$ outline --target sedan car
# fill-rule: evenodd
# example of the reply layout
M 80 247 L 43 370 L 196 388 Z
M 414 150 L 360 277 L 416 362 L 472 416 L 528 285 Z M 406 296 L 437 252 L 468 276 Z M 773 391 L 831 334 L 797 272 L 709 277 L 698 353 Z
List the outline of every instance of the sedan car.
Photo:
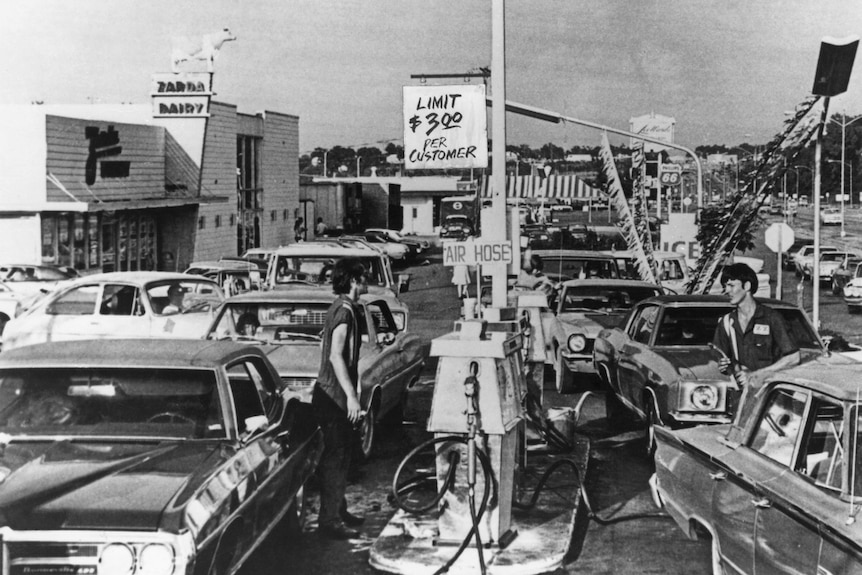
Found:
M 369 228 L 365 230 L 365 234 L 373 233 L 381 236 L 392 242 L 399 242 L 404 244 L 409 248 L 408 257 L 411 259 L 415 259 L 428 252 L 431 246 L 429 241 L 423 240 L 403 234 L 399 231 L 382 228 Z
M 597 335 L 594 348 L 595 365 L 606 391 L 606 407 L 610 418 L 619 420 L 629 412 L 647 423 L 648 450 L 654 449 L 652 430 L 653 424 L 675 428 L 700 424 L 730 423 L 739 394 L 735 384 L 718 370 L 719 353 L 710 346 L 721 317 L 733 309 L 726 297 L 705 295 L 691 296 L 676 295 L 650 298 L 636 305 L 623 326 L 604 330 Z M 793 340 L 800 347 L 804 360 L 823 354 L 824 346 L 803 311 L 781 300 L 760 300 L 783 316 Z
M 858 521 L 858 494 L 862 492 L 862 475 L 859 471 L 859 382 L 862 377 L 862 364 L 838 357 L 826 357 L 771 375 L 757 393 L 750 395 L 737 426 L 725 425 L 675 430 L 656 428 L 655 474 L 650 481 L 656 503 L 664 507 L 688 537 L 711 539 L 713 573 L 859 573 L 862 569 L 862 522 Z
M 821 211 L 820 216 L 820 223 L 823 225 L 840 225 L 843 220 L 842 214 L 840 210 L 836 208 L 828 208 Z
M 381 234 L 370 232 L 362 232 L 355 234 L 364 239 L 373 246 L 377 247 L 390 257 L 394 264 L 402 264 L 406 262 L 409 255 L 410 249 L 405 243 L 393 241 Z
M 0 280 L 0 336 L 2 336 L 6 325 L 11 319 L 17 316 L 35 303 L 43 294 L 36 294 L 18 291 L 10 285 Z
M 813 266 L 813 260 L 814 248 L 813 244 L 802 246 L 794 256 L 794 262 L 795 272 L 797 277 L 804 277 L 806 268 L 810 270 Z M 840 251 L 835 246 L 822 246 L 821 244 L 820 249 L 821 255 L 826 252 L 833 252 Z
M 848 312 L 852 314 L 857 313 L 862 309 L 862 277 L 852 279 L 846 283 L 843 289 L 843 299 L 848 308 Z
M 618 326 L 633 305 L 644 299 L 662 294 L 663 290 L 654 284 L 632 280 L 594 280 L 569 280 L 559 286 L 560 295 L 550 327 L 550 337 L 551 353 L 548 359 L 553 365 L 556 375 L 556 388 L 559 394 L 575 392 L 575 376 L 594 376 L 593 351 L 594 340 L 601 329 Z
M 858 255 L 852 252 L 838 251 L 828 251 L 820 254 L 819 267 L 820 283 L 831 282 L 833 273 L 836 269 L 847 261 L 853 259 L 858 259 Z M 809 280 L 812 280 L 813 270 L 813 261 L 805 264 L 803 271 L 804 277 Z
M 169 272 L 140 271 L 136 272 L 115 272 L 82 277 L 48 295 L 16 318 L 8 322 L 4 331 L 3 348 L 8 349 L 40 342 L 83 339 L 152 337 L 159 338 L 200 338 L 205 334 L 216 308 L 225 299 L 222 290 L 214 281 L 201 277 Z
M 328 309 L 336 297 L 332 293 L 318 290 L 292 290 L 287 291 L 251 292 L 229 298 L 219 310 L 206 336 L 210 339 L 230 339 L 249 342 L 262 348 L 276 367 L 285 385 L 305 401 L 310 403 L 313 385 L 318 374 L 321 358 L 321 335 Z M 366 414 L 360 429 L 363 453 L 367 458 L 373 451 L 375 424 L 385 419 L 400 423 L 408 386 L 416 382 L 430 351 L 430 342 L 416 335 L 399 330 L 386 302 L 378 296 L 367 294 L 361 297 L 359 322 L 361 335 L 359 369 L 360 401 Z
M 398 296 L 409 290 L 410 274 L 398 274 L 397 284 L 394 278 L 390 259 L 382 253 L 364 248 L 347 247 L 331 242 L 301 242 L 277 249 L 268 269 L 265 287 L 274 290 L 287 290 L 315 288 L 327 293 L 331 292 L 331 280 L 327 280 L 327 273 L 338 259 L 348 257 L 359 259 L 366 269 L 369 293 L 386 300 L 400 330 L 407 330 L 409 321 L 409 308 Z
M 75 278 L 79 277 L 78 272 L 71 268 L 48 265 L 22 264 L 0 264 L 0 280 L 7 282 L 17 292 L 30 294 L 47 293 Z
M 315 469 L 323 447 L 322 436 L 307 407 L 284 389 L 274 368 L 259 349 L 238 343 L 197 340 L 103 340 L 47 343 L 4 352 L 0 358 L 0 516 L 4 573 L 179 574 L 234 573 L 280 521 L 297 528 L 304 484 Z
M 862 258 L 849 258 L 841 263 L 837 268 L 833 270 L 831 281 L 833 295 L 841 295 L 844 287 L 849 281 L 857 277 L 862 277 L 862 267 L 858 264 L 862 264 Z

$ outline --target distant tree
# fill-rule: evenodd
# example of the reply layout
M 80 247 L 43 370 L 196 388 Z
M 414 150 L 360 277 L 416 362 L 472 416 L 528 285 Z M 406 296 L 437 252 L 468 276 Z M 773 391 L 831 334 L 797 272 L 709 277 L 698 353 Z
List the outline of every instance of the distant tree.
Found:
M 564 159 L 565 155 L 565 152 L 563 148 L 552 143 L 547 143 L 540 148 L 539 153 L 539 157 L 545 160 L 551 161 Z
M 390 141 L 385 148 L 386 155 L 390 155 L 394 154 L 403 159 L 404 155 L 404 151 L 402 146 L 397 145 Z

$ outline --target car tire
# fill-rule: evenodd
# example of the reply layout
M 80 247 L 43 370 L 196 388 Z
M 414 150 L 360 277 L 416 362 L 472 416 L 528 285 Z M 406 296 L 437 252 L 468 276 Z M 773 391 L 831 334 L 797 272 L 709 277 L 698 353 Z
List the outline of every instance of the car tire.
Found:
M 359 440 L 360 454 L 362 459 L 366 461 L 370 459 L 374 447 L 376 436 L 376 425 L 378 417 L 379 407 L 379 399 L 377 394 L 375 394 L 369 404 L 366 413 L 359 426 L 360 442 Z
M 646 446 L 645 449 L 645 454 L 649 460 L 653 460 L 656 449 L 655 433 L 653 427 L 656 423 L 656 417 L 651 396 L 648 392 L 644 397 L 645 429 L 644 433 Z
M 567 366 L 564 359 L 563 359 L 561 350 L 558 350 L 557 355 L 557 359 L 555 369 L 555 373 L 556 391 L 560 394 L 570 394 L 575 392 L 574 375 Z

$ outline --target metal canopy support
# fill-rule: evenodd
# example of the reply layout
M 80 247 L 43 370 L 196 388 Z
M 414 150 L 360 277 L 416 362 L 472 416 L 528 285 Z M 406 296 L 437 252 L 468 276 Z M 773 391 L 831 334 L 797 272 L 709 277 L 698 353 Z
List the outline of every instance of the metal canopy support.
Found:
M 561 115 L 557 113 L 509 101 L 505 101 L 505 107 L 506 111 L 558 124 L 564 122 L 572 123 L 641 140 L 684 151 L 694 159 L 697 170 L 697 201 L 698 215 L 702 207 L 702 194 L 703 176 L 701 162 L 694 151 L 686 147 L 656 139 L 640 134 L 618 129 L 587 121 Z M 494 109 L 499 107 L 495 99 L 486 99 L 486 103 Z
M 490 222 L 482 222 L 482 234 L 485 239 L 505 241 L 506 237 L 506 115 L 505 21 L 505 0 L 492 0 L 492 96 L 491 101 L 495 104 L 492 109 L 492 177 L 494 184 L 490 217 Z M 506 266 L 497 264 L 492 271 L 492 306 L 496 308 L 507 307 L 507 273 Z

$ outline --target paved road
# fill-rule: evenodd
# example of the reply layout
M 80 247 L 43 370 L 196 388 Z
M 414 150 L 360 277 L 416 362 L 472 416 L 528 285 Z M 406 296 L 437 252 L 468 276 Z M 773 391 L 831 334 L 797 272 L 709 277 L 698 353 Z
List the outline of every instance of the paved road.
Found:
M 317 502 L 313 497 L 308 529 L 298 536 L 276 531 L 241 572 L 245 575 L 288 572 L 324 574 L 375 573 L 367 564 L 368 549 L 395 511 L 386 499 L 396 467 L 410 449 L 428 437 L 425 427 L 434 386 L 434 362 L 426 368 L 422 381 L 411 390 L 405 415 L 408 423 L 402 426 L 381 428 L 382 443 L 372 462 L 363 466 L 348 491 L 350 506 L 366 516 L 363 539 L 346 542 L 321 541 L 315 534 Z M 688 541 L 670 520 L 643 519 L 606 526 L 591 523 L 585 535 L 582 555 L 557 573 L 586 574 L 687 574 L 708 572 L 709 548 L 704 543 Z M 580 431 L 592 438 L 591 469 L 587 484 L 593 504 L 603 517 L 655 511 L 646 484 L 651 471 L 644 454 L 643 428 L 635 425 L 622 429 L 610 429 L 605 419 L 603 396 L 594 389 L 594 395 L 586 399 Z M 451 272 L 435 259 L 433 264 L 411 268 L 411 287 L 406 299 L 412 313 L 411 328 L 429 337 L 435 337 L 451 330 L 460 306 L 451 283 Z M 554 391 L 546 394 L 546 406 L 574 406 L 581 394 L 560 397 Z
M 243 570 L 244 575 L 290 572 L 324 574 L 375 573 L 367 564 L 368 549 L 394 512 L 387 499 L 393 475 L 402 458 L 411 448 L 427 438 L 425 424 L 434 387 L 435 368 L 433 361 L 426 368 L 421 383 L 411 390 L 405 416 L 408 423 L 401 426 L 381 428 L 382 441 L 372 462 L 363 466 L 349 489 L 350 506 L 367 516 L 363 539 L 347 542 L 320 541 L 314 532 L 316 525 L 316 499 L 312 499 L 309 527 L 301 534 L 292 536 L 280 531 L 274 533 Z M 673 575 L 709 572 L 709 549 L 706 543 L 687 540 L 681 531 L 669 520 L 642 519 L 609 525 L 590 524 L 584 538 L 582 555 L 562 568 L 557 574 L 630 574 L 659 573 Z M 620 516 L 654 511 L 647 485 L 651 469 L 644 455 L 643 428 L 636 424 L 616 429 L 608 427 L 601 392 L 594 390 L 586 400 L 579 431 L 592 439 L 592 448 L 587 490 L 596 509 L 602 516 Z M 407 270 L 412 276 L 410 291 L 405 297 L 412 314 L 411 329 L 430 338 L 448 332 L 459 313 L 460 301 L 456 298 L 450 270 L 441 266 L 438 258 Z M 862 341 L 862 316 L 849 316 L 841 300 L 824 289 L 821 293 L 821 317 L 825 327 L 848 335 L 851 340 Z M 845 241 L 862 252 L 862 215 L 854 214 Z M 574 406 L 582 394 L 560 396 L 553 392 L 546 392 L 546 406 Z M 775 278 L 775 257 L 761 244 L 750 255 L 765 258 L 767 271 Z M 792 272 L 784 272 L 783 281 L 786 299 L 795 301 L 797 281 Z M 796 222 L 797 235 L 810 237 L 811 217 L 803 212 Z M 824 238 L 834 240 L 838 230 L 824 227 Z M 811 308 L 810 284 L 805 284 L 806 308 Z

